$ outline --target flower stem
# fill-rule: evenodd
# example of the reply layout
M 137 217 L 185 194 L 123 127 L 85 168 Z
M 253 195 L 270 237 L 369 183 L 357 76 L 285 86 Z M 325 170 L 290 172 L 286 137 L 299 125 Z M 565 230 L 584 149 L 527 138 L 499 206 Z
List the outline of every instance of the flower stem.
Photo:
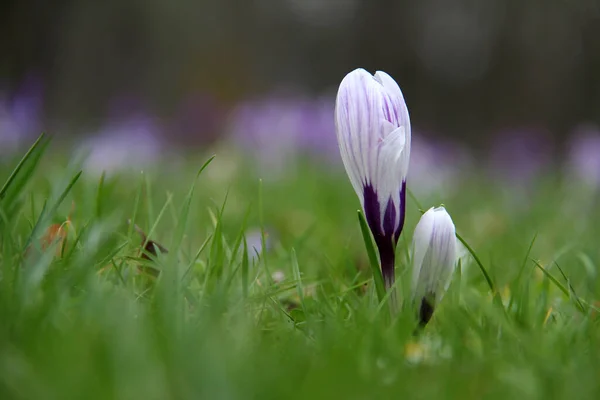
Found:
M 381 264 L 381 268 L 386 290 L 388 290 L 394 285 L 395 279 L 395 272 L 394 268 L 395 264 L 395 257 L 394 250 L 392 246 L 379 246 L 379 251 Z
M 396 291 L 394 284 L 395 282 L 395 255 L 394 246 L 390 245 L 388 246 L 378 246 L 379 250 L 381 264 L 381 268 L 386 291 L 392 291 L 389 296 L 390 310 L 393 315 L 397 313 L 398 309 Z

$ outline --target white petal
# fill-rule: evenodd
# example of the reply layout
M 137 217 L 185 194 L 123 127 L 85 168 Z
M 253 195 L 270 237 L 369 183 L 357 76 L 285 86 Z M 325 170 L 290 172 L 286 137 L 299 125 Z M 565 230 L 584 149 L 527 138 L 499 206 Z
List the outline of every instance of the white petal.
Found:
M 374 107 L 369 104 L 373 98 L 378 98 L 368 91 L 372 80 L 371 75 L 363 69 L 358 69 L 349 73 L 342 81 L 339 88 L 336 101 L 336 130 L 341 153 L 344 164 L 354 188 L 358 195 L 362 197 L 363 186 L 370 181 L 370 151 L 374 147 L 371 143 L 374 139 L 370 132 L 370 109 Z
M 380 83 L 385 89 L 387 91 L 394 97 L 400 98 L 404 102 L 403 95 L 400 88 L 396 82 L 391 76 L 386 73 L 382 71 L 377 71 L 374 76 L 374 79 Z
M 455 228 L 451 218 L 444 208 L 430 208 L 421 218 L 415 229 L 413 241 L 413 297 L 418 299 L 429 294 L 434 294 L 436 303 L 441 299 L 449 284 L 456 262 L 456 247 Z
M 408 113 L 400 88 L 390 76 L 380 71 L 373 76 L 363 69 L 358 69 L 351 72 L 342 80 L 337 94 L 335 116 L 337 137 L 343 162 L 353 187 L 363 202 L 364 185 L 371 184 L 378 195 L 382 214 L 389 199 L 393 200 L 395 207 L 400 208 L 399 196 L 401 187 L 406 178 L 410 151 L 410 123 Z M 399 219 L 399 210 L 396 215 Z
M 383 221 L 383 216 L 385 212 L 385 205 L 391 197 L 396 207 L 399 207 L 400 199 L 400 194 L 398 182 L 399 176 L 403 175 L 403 152 L 405 148 L 405 143 L 406 137 L 404 127 L 399 127 L 386 137 L 379 145 L 378 165 L 377 182 L 378 182 L 377 189 L 379 203 L 383 205 L 380 210 L 381 214 L 381 221 Z M 399 213 L 396 213 L 396 225 L 399 218 Z
M 440 300 L 447 288 L 456 263 L 456 249 L 455 228 L 450 217 L 442 207 L 442 211 L 436 212 L 435 230 L 431 243 L 432 257 L 435 261 L 431 267 L 431 279 L 429 282 L 429 287 L 433 288 L 433 291 L 436 295 L 436 302 Z
M 411 132 L 410 117 L 401 89 L 393 78 L 383 71 L 377 71 L 374 77 L 385 89 L 393 99 L 398 99 L 398 103 L 395 105 L 399 111 L 399 125 L 404 127 L 406 135 L 406 141 L 405 150 L 403 153 L 403 165 L 404 177 L 407 173 L 409 164 L 411 144 Z
M 423 262 L 430 246 L 434 222 L 433 208 L 430 208 L 427 212 L 423 214 L 416 227 L 413 235 L 412 250 L 413 272 L 412 281 L 413 293 L 415 296 L 423 292 L 424 288 L 419 287 L 419 283 L 422 282 L 421 274 L 428 273 L 428 271 L 422 272 Z

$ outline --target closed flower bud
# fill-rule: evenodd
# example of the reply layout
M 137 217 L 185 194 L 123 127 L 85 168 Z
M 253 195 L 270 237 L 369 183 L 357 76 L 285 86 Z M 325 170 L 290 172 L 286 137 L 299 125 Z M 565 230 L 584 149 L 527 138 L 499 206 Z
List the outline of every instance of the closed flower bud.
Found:
M 348 74 L 341 82 L 336 101 L 335 117 L 337 137 L 341 155 L 348 176 L 360 200 L 369 226 L 379 250 L 382 272 L 387 288 L 391 287 L 394 281 L 395 248 L 404 224 L 405 214 L 406 180 L 409 162 L 411 133 L 409 114 L 400 88 L 388 74 L 380 71 L 373 76 L 363 69 L 357 69 Z
M 412 246 L 413 268 L 412 289 L 413 301 L 418 310 L 419 323 L 423 326 L 430 320 L 435 308 L 443 296 L 450 282 L 455 266 L 457 257 L 455 227 L 451 218 L 444 207 L 430 208 L 421 218 L 415 229 Z

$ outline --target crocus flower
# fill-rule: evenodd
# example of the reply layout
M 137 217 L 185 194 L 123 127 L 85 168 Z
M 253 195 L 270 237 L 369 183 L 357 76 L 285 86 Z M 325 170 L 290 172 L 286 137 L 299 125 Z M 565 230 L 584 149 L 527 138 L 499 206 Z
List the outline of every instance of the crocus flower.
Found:
M 30 77 L 25 82 L 13 96 L 9 96 L 0 92 L 0 155 L 10 153 L 18 148 L 24 142 L 32 141 L 32 136 L 38 136 L 41 132 L 41 126 L 43 99 L 42 84 L 34 77 Z
M 553 148 L 550 132 L 543 128 L 537 127 L 522 127 L 511 130 L 505 130 L 497 132 L 492 139 L 490 153 L 488 157 L 493 177 L 501 180 L 504 187 L 508 187 L 511 191 L 516 187 L 528 187 L 539 177 L 548 170 L 548 166 L 551 164 Z
M 408 111 L 401 90 L 395 81 L 385 72 L 378 71 L 374 76 L 363 69 L 355 69 L 341 81 L 336 100 L 335 118 L 337 138 L 342 160 L 352 185 L 360 200 L 367 221 L 379 251 L 382 272 L 387 288 L 391 287 L 394 281 L 395 248 L 404 224 L 405 214 L 406 178 L 409 164 L 411 129 Z
M 431 318 L 435 308 L 443 296 L 450 282 L 457 258 L 455 227 L 451 218 L 444 207 L 430 208 L 421 218 L 415 229 L 412 246 L 413 266 L 412 290 L 413 300 L 418 309 L 419 324 L 425 325 Z

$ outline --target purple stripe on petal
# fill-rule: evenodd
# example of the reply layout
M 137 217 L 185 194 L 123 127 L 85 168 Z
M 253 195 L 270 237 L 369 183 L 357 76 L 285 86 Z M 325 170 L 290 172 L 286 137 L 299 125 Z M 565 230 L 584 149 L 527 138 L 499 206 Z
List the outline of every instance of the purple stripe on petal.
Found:
M 397 243 L 403 228 L 405 220 L 406 200 L 406 183 L 405 179 L 402 183 L 401 190 L 400 190 L 399 219 L 398 225 L 396 228 L 394 236 L 394 243 Z
M 376 244 L 377 242 L 378 246 L 382 236 L 381 230 L 380 211 L 380 206 L 377 195 L 370 183 L 367 183 L 364 188 L 364 206 L 365 216 L 368 223 L 369 227 L 375 238 Z
M 383 101 L 384 107 L 384 118 L 391 123 L 395 125 L 396 125 L 396 121 L 392 118 L 392 112 L 390 109 L 390 100 L 386 98 L 385 97 Z
M 386 237 L 392 237 L 395 235 L 396 227 L 396 209 L 394 204 L 391 198 L 388 201 L 384 214 L 383 225 L 383 232 Z

